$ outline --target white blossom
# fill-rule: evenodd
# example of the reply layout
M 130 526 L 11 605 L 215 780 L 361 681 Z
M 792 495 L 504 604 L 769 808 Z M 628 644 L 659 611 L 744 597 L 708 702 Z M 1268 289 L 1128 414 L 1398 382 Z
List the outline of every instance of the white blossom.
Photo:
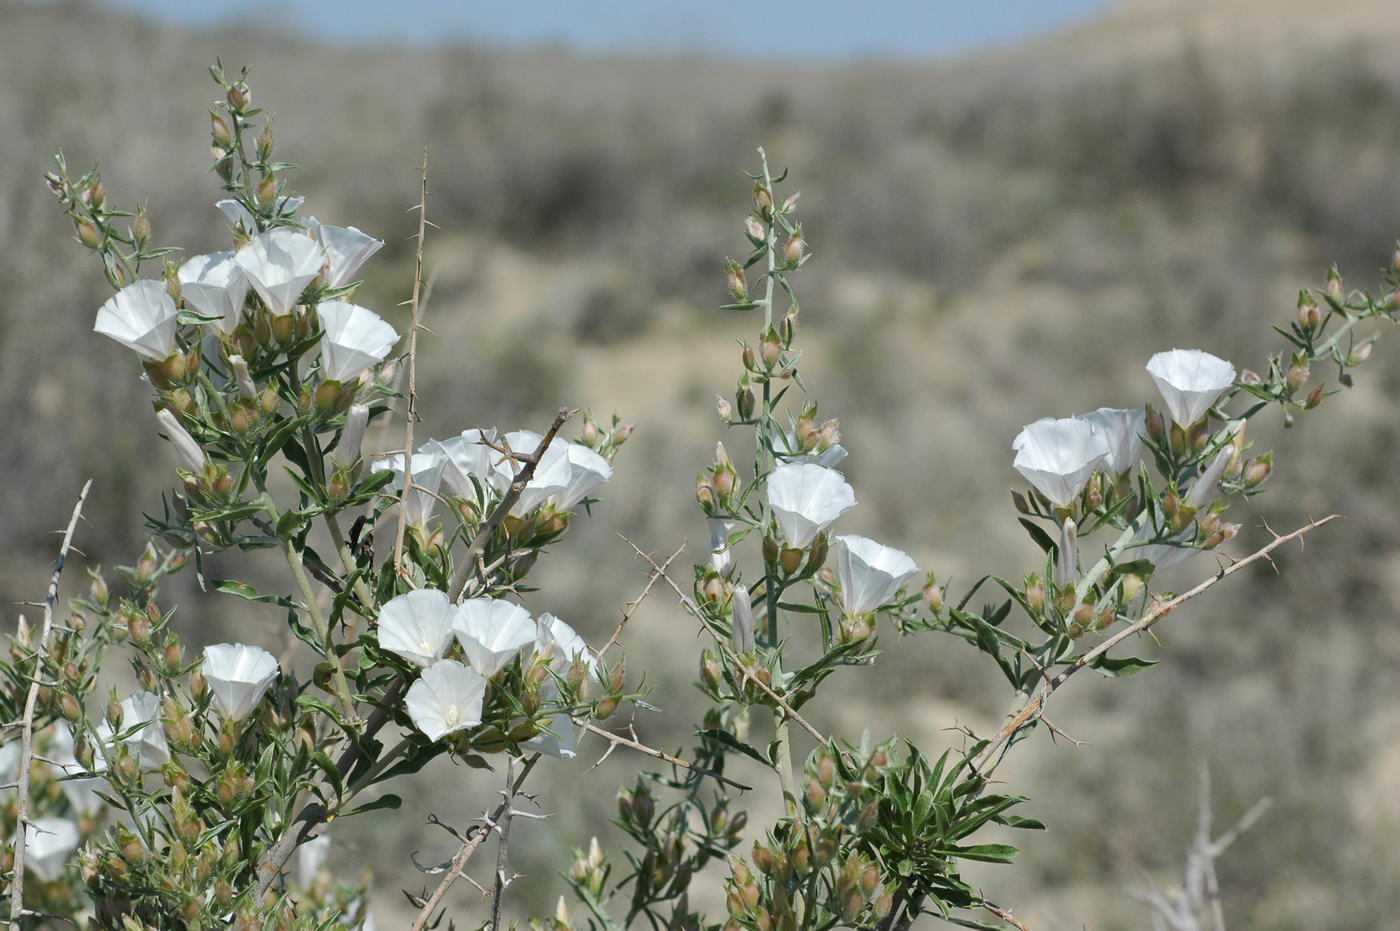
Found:
M 453 638 L 453 624 L 457 613 L 446 592 L 434 589 L 417 589 L 391 599 L 383 605 L 378 616 L 378 636 L 380 646 L 419 666 L 429 666 L 442 658 Z
M 392 326 L 368 308 L 342 301 L 324 301 L 316 308 L 324 331 L 319 346 L 323 377 L 347 383 L 385 358 L 399 340 L 399 336 Z
M 234 199 L 222 199 L 215 204 L 231 226 L 240 226 L 246 231 L 251 233 L 257 228 L 254 216 L 242 203 Z M 305 197 L 282 195 L 275 200 L 275 210 L 280 215 L 291 215 L 303 204 Z
M 732 615 L 731 632 L 731 643 L 736 653 L 744 654 L 753 652 L 755 648 L 755 621 L 750 593 L 745 585 L 740 584 L 734 587 L 731 600 Z
M 1236 371 L 1231 363 L 1201 350 L 1174 350 L 1156 353 L 1145 367 L 1161 393 L 1172 420 L 1184 429 L 1192 426 L 1201 420 L 1216 401 L 1235 381 Z
M 178 310 L 163 281 L 144 279 L 123 288 L 105 302 L 98 311 L 93 330 L 119 342 L 151 361 L 162 362 L 176 351 L 176 335 Z
M 531 478 L 512 509 L 512 515 L 521 516 L 554 499 L 569 488 L 573 475 L 573 470 L 562 440 L 555 438 L 540 456 Z M 506 434 L 505 441 L 512 452 L 533 456 L 543 441 L 543 436 L 531 430 L 518 430 Z M 514 460 L 507 460 L 501 467 L 510 470 L 511 475 L 517 475 L 525 468 L 525 464 Z
M 410 458 L 413 488 L 406 498 L 406 519 L 415 526 L 425 527 L 436 506 L 446 460 L 442 455 L 428 452 L 419 452 Z M 396 454 L 389 457 L 373 461 L 370 471 L 392 470 L 394 478 L 389 487 L 394 492 L 401 492 L 404 486 L 405 458 L 403 454 Z
M 57 817 L 40 817 L 27 824 L 25 858 L 26 868 L 42 881 L 51 882 L 61 878 L 70 859 L 80 843 L 80 836 L 76 824 L 68 819 Z
M 499 445 L 494 428 L 486 431 L 473 428 L 445 440 L 427 443 L 422 451 L 440 454 L 445 458 L 443 482 L 451 492 L 462 498 L 477 499 L 477 489 L 472 480 L 473 475 L 488 492 L 503 495 L 510 485 L 513 473 L 502 460 L 505 456 L 485 441 Z
M 220 643 L 207 646 L 203 650 L 204 660 L 201 671 L 210 688 L 215 703 L 226 717 L 233 720 L 241 719 L 255 709 L 262 700 L 280 672 L 279 662 L 271 653 L 259 647 L 245 644 Z
M 144 769 L 157 769 L 169 760 L 169 749 L 160 717 L 160 699 L 153 692 L 141 691 L 133 694 L 119 704 L 123 713 L 120 733 L 133 732 L 123 740 Z M 110 752 L 115 749 L 113 740 L 118 732 L 109 721 L 103 721 L 96 728 L 97 735 Z
M 452 626 L 469 664 L 481 674 L 489 678 L 505 667 L 526 647 L 535 643 L 537 636 L 536 624 L 525 609 L 513 603 L 499 599 L 484 597 L 465 600 L 457 608 Z
M 419 679 L 408 689 L 405 700 L 410 717 L 417 728 L 434 741 L 449 733 L 479 724 L 487 679 L 469 667 L 451 659 L 443 659 L 426 668 Z
M 805 548 L 844 512 L 855 505 L 854 491 L 839 472 L 813 463 L 792 463 L 778 466 L 769 477 L 767 489 L 768 501 L 789 547 Z
M 283 227 L 255 236 L 236 253 L 237 264 L 273 314 L 281 316 L 290 312 L 305 289 L 319 274 L 324 260 L 324 253 L 319 243 L 297 230 Z
M 249 283 L 237 261 L 234 252 L 226 251 L 192 257 L 181 265 L 178 273 L 181 295 L 186 304 L 202 315 L 216 318 L 211 324 L 223 333 L 231 334 L 239 324 Z
M 591 492 L 610 478 L 612 474 L 612 467 L 601 455 L 581 443 L 565 442 L 563 446 L 568 465 L 569 473 L 567 486 L 551 498 L 551 502 L 559 511 L 569 511 L 583 501 Z
M 585 664 L 589 678 L 597 675 L 597 661 L 584 640 L 570 625 L 550 613 L 542 613 L 537 620 L 536 651 L 543 651 L 552 648 L 550 667 L 558 676 L 567 676 L 569 670 L 577 661 Z M 560 712 L 551 716 L 547 726 L 552 733 L 542 732 L 525 742 L 522 746 L 561 759 L 575 758 L 577 745 L 584 729 L 582 725 L 576 724 L 567 713 Z M 551 679 L 546 682 L 540 693 L 546 700 L 555 701 L 558 697 L 557 684 Z
M 1011 445 L 1015 451 L 1014 468 L 1058 507 L 1067 507 L 1079 493 L 1094 471 L 1104 465 L 1110 454 L 1108 439 L 1098 427 L 1088 421 L 1072 418 L 1043 418 L 1023 428 Z
M 738 522 L 710 517 L 707 521 L 710 534 L 711 567 L 718 573 L 727 578 L 732 572 L 734 565 L 733 555 L 729 539 L 738 526 Z
M 1142 451 L 1142 435 L 1145 431 L 1146 408 L 1126 409 L 1116 409 L 1104 407 L 1089 413 L 1076 415 L 1075 418 L 1092 424 L 1102 432 L 1109 447 L 1106 469 L 1115 476 L 1121 475 L 1135 466 Z
M 873 611 L 890 600 L 903 585 L 919 573 L 919 568 L 907 554 L 897 549 L 858 535 L 836 536 L 834 550 L 837 576 L 840 584 L 839 599 L 848 616 L 860 615 Z
M 355 280 L 354 276 L 363 263 L 383 246 L 384 242 L 366 234 L 354 227 L 342 227 L 322 224 L 313 217 L 309 217 L 306 221 L 308 232 L 325 250 L 327 266 L 324 278 L 326 286 L 331 289 L 344 287 Z
M 188 471 L 197 473 L 204 469 L 206 458 L 201 447 L 179 422 L 173 412 L 165 408 L 156 412 L 156 417 L 182 464 Z

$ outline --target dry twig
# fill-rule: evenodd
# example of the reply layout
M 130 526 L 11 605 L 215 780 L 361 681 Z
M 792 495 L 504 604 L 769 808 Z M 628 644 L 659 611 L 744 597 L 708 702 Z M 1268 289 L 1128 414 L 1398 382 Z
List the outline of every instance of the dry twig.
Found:
M 414 425 L 417 418 L 416 367 L 417 334 L 420 327 L 421 311 L 423 253 L 427 223 L 426 216 L 428 151 L 425 145 L 420 170 L 420 200 L 418 204 L 418 231 L 416 235 L 415 270 L 411 300 L 411 324 L 408 341 L 408 382 L 406 396 L 406 435 L 403 455 L 404 474 L 395 544 L 394 564 L 396 573 L 403 574 L 403 551 L 407 517 L 407 499 L 413 487 L 412 460 L 414 445 Z
M 61 576 L 81 512 L 92 483 L 90 478 L 83 486 L 76 501 L 56 558 L 43 608 L 43 620 L 35 655 L 34 672 L 27 695 L 22 720 L 21 752 L 18 764 L 18 796 L 12 872 L 10 922 L 11 931 L 20 931 L 22 919 L 27 913 L 23 905 L 23 889 L 29 820 L 30 774 L 33 758 L 33 720 L 40 686 L 39 677 L 40 657 L 46 652 L 53 627 L 53 618 Z

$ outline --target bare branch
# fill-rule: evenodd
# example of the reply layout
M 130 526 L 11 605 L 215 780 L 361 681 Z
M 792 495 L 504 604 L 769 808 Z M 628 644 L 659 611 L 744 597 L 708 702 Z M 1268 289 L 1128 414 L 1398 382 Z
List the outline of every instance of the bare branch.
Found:
M 53 618 L 61 576 L 81 512 L 92 483 L 90 478 L 83 486 L 76 501 L 56 558 L 43 608 L 43 620 L 35 656 L 34 676 L 27 694 L 22 720 L 21 754 L 18 763 L 18 796 L 12 872 L 10 922 L 11 931 L 20 931 L 22 918 L 27 914 L 23 904 L 23 890 L 29 821 L 30 774 L 33 758 L 33 722 L 39 689 L 39 658 L 46 652 L 53 627 Z
M 1169 600 L 1157 603 L 1141 618 L 1086 652 L 1054 677 L 1043 682 L 1029 699 L 1014 712 L 1012 717 L 967 765 L 973 772 L 986 778 L 1000 761 L 1011 738 L 1040 719 L 1049 697 L 1073 675 L 1106 654 L 1124 640 L 1146 630 L 1181 604 L 1199 595 L 1216 584 L 1255 562 L 1268 559 L 1274 550 L 1339 517 L 1335 514 L 1311 522 L 1285 535 L 1275 535 L 1272 541 L 1252 554 L 1225 567 L 1190 590 Z
M 742 791 L 749 791 L 752 787 L 741 784 L 715 771 L 696 766 L 681 759 L 649 746 L 599 727 L 587 721 L 584 725 L 588 731 L 604 738 L 616 745 L 625 747 L 671 764 L 712 778 Z
M 405 445 L 404 450 L 404 472 L 395 542 L 394 564 L 396 573 L 403 575 L 403 552 L 407 518 L 407 501 L 413 486 L 412 456 L 414 447 L 414 427 L 417 416 L 416 374 L 417 342 L 422 309 L 423 261 L 426 221 L 428 148 L 425 144 L 420 170 L 420 200 L 418 206 L 418 232 L 416 238 L 415 269 L 411 300 L 411 324 L 408 339 Z
M 650 594 L 655 584 L 668 568 L 673 561 L 684 551 L 686 544 L 682 543 L 666 560 L 659 569 L 652 572 L 645 587 L 637 598 L 628 604 L 624 611 L 620 622 L 604 646 L 598 653 L 599 657 L 603 656 L 617 642 L 634 613 Z
M 739 668 L 743 668 L 744 664 L 734 652 L 728 643 L 712 625 L 709 620 L 689 596 L 663 570 L 650 555 L 641 550 L 635 543 L 620 533 L 620 538 L 634 549 L 636 554 L 649 564 L 659 577 L 665 580 L 686 609 L 697 619 L 729 659 Z M 815 739 L 820 743 L 827 744 L 826 738 L 800 715 L 790 704 L 767 685 L 756 679 L 750 678 L 764 692 L 782 708 L 787 717 L 796 722 Z

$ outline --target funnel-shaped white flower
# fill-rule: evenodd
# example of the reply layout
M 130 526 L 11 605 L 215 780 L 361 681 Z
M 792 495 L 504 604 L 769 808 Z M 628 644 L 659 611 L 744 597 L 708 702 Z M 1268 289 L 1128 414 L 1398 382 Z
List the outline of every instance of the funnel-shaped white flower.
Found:
M 437 503 L 437 496 L 441 483 L 446 459 L 437 453 L 421 452 L 411 456 L 412 482 L 414 486 L 406 498 L 407 520 L 415 526 L 425 526 Z M 390 457 L 373 461 L 370 471 L 392 470 L 394 478 L 389 487 L 394 492 L 401 492 L 404 486 L 405 458 L 401 453 Z
M 511 483 L 513 473 L 506 464 L 497 465 L 504 456 L 485 441 L 500 445 L 494 429 L 483 431 L 474 427 L 448 439 L 426 443 L 421 451 L 439 454 L 445 457 L 443 482 L 450 491 L 460 497 L 475 500 L 477 492 L 472 476 L 490 493 L 502 495 Z
M 730 536 L 739 526 L 738 522 L 714 518 L 709 518 L 707 522 L 710 534 L 711 565 L 714 570 L 727 578 L 732 572 L 734 562 L 729 540 Z
M 320 244 L 299 230 L 288 228 L 280 228 L 255 236 L 236 253 L 237 264 L 273 314 L 284 315 L 290 312 L 306 287 L 320 272 L 325 256 Z
M 525 648 L 535 643 L 537 635 L 536 624 L 525 609 L 508 601 L 491 598 L 475 598 L 464 601 L 457 607 L 453 629 L 470 665 L 485 677 L 491 677 L 505 667 Z
M 453 639 L 453 624 L 456 612 L 447 593 L 434 589 L 418 589 L 398 596 L 385 603 L 378 616 L 378 635 L 380 646 L 419 666 L 429 666 L 441 659 Z
M 1067 507 L 1079 493 L 1094 471 L 1105 464 L 1110 454 L 1108 439 L 1097 426 L 1087 421 L 1073 418 L 1043 418 L 1023 428 L 1011 445 L 1016 452 L 1014 467 L 1036 488 L 1059 507 Z
M 1213 404 L 1235 381 L 1236 371 L 1231 363 L 1201 350 L 1174 350 L 1156 353 L 1145 367 L 1161 393 L 1173 422 L 1184 428 L 1189 428 L 1202 419 Z
M 79 844 L 80 836 L 76 824 L 68 819 L 56 817 L 43 817 L 35 819 L 27 825 L 25 859 L 27 869 L 42 881 L 51 882 L 62 877 L 66 866 Z
M 280 672 L 278 661 L 271 653 L 257 646 L 225 643 L 205 646 L 204 660 L 201 671 L 209 686 L 215 703 L 227 718 L 237 720 L 248 714 L 260 703 Z
M 55 725 L 50 753 L 50 758 L 64 776 L 58 783 L 73 810 L 79 814 L 94 814 L 103 808 L 105 804 L 96 791 L 106 786 L 104 779 L 87 771 L 76 761 L 74 743 L 71 731 L 66 724 L 60 722 Z M 98 756 L 93 765 L 98 765 L 102 762 Z
M 582 660 L 588 668 L 590 675 L 595 674 L 597 666 L 596 659 L 583 638 L 569 624 L 548 612 L 540 614 L 536 622 L 536 650 L 541 651 L 552 646 L 553 652 L 549 666 L 562 676 L 576 660 Z
M 855 505 L 853 490 L 840 473 L 829 468 L 811 463 L 794 463 L 778 466 L 769 477 L 767 487 L 768 501 L 789 547 L 805 548 L 844 512 Z
M 565 447 L 566 441 L 555 438 L 541 456 L 530 481 L 512 509 L 512 514 L 521 516 L 554 499 L 568 489 L 573 476 L 573 470 Z M 543 436 L 531 430 L 518 430 L 506 434 L 505 439 L 511 452 L 533 455 L 543 440 Z M 504 469 L 509 469 L 512 475 L 517 475 L 525 468 L 525 464 L 510 459 L 500 466 Z
M 143 279 L 123 288 L 100 307 L 93 330 L 121 343 L 147 359 L 162 362 L 175 352 L 178 309 L 162 281 Z
M 254 216 L 245 206 L 235 199 L 222 199 L 215 204 L 231 226 L 241 226 L 247 233 L 255 231 L 256 225 Z M 281 215 L 291 215 L 304 203 L 304 197 L 283 195 L 276 199 L 276 212 Z
M 847 614 L 853 616 L 871 612 L 888 602 L 903 585 L 919 573 L 919 568 L 906 553 L 862 536 L 854 535 L 842 535 L 835 538 L 836 571 L 840 586 L 839 599 Z
M 408 690 L 405 699 L 409 714 L 416 727 L 434 741 L 449 733 L 479 724 L 487 680 L 473 669 L 456 661 L 444 659 L 426 668 L 419 679 Z
M 155 693 L 143 691 L 132 694 L 120 703 L 123 715 L 120 731 L 124 733 L 131 732 L 124 741 L 144 769 L 157 769 L 169 760 L 169 748 L 160 718 L 160 699 Z M 98 736 L 111 752 L 116 732 L 110 722 L 104 721 L 95 728 Z
M 366 234 L 354 227 L 342 227 L 322 224 L 313 217 L 306 220 L 308 232 L 324 249 L 328 265 L 325 278 L 327 288 L 341 288 L 355 280 L 355 274 L 367 259 L 384 246 L 384 242 Z
M 1115 476 L 1121 475 L 1131 469 L 1138 461 L 1142 448 L 1142 435 L 1145 431 L 1145 408 L 1125 409 L 1100 408 L 1092 412 L 1075 416 L 1075 418 L 1089 423 L 1101 431 L 1110 450 L 1104 467 Z
M 181 296 L 190 307 L 203 316 L 218 318 L 211 324 L 224 334 L 232 333 L 239 323 L 249 283 L 232 252 L 218 252 L 193 257 L 181 265 L 178 275 L 181 286 Z
M 565 442 L 564 448 L 569 470 L 568 485 L 551 499 L 551 503 L 560 511 L 569 511 L 583 501 L 591 492 L 610 478 L 613 470 L 611 466 L 601 455 L 581 443 Z
M 324 378 L 346 382 L 356 377 L 385 358 L 400 338 L 393 327 L 368 308 L 342 301 L 326 301 L 318 305 L 317 310 L 324 332 L 319 349 Z

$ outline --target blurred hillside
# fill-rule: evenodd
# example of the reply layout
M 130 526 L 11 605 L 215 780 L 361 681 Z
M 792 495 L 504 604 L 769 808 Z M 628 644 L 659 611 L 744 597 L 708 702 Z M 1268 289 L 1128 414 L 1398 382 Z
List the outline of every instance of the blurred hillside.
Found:
M 100 159 L 109 197 L 127 205 L 148 197 L 156 240 L 200 252 L 225 246 L 207 159 L 208 62 L 252 65 L 256 102 L 278 114 L 276 133 L 310 213 L 385 237 L 360 298 L 403 328 L 417 166 L 423 140 L 431 145 L 429 270 L 434 282 L 419 376 L 427 431 L 445 435 L 476 424 L 539 427 L 562 402 L 637 423 L 604 500 L 540 566 L 534 610 L 556 610 L 592 640 L 604 639 L 645 578 L 616 531 L 656 550 L 705 539 L 691 484 L 719 437 L 712 401 L 739 373 L 735 336 L 752 336 L 753 320 L 721 314 L 723 255 L 738 254 L 756 144 L 794 171 L 816 260 L 796 279 L 803 308 L 804 378 L 854 453 L 843 467 L 862 502 L 841 526 L 901 546 L 957 589 L 986 572 L 1019 577 L 1037 564 L 1006 500 L 1012 435 L 1036 417 L 1152 399 L 1142 364 L 1155 349 L 1196 345 L 1254 368 L 1280 346 L 1268 326 L 1287 322 L 1298 288 L 1318 284 L 1334 259 L 1350 285 L 1369 286 L 1400 233 L 1399 6 L 1382 2 L 1134 0 L 1083 26 L 1016 47 L 929 64 L 793 65 L 703 58 L 581 57 L 562 50 L 339 48 L 279 34 L 274 16 L 197 35 L 76 3 L 0 3 L 0 257 L 0 460 L 9 490 L 0 506 L 0 598 L 15 603 L 43 590 L 56 527 L 85 476 L 96 480 L 80 545 L 93 563 L 130 562 L 172 473 L 128 353 L 89 331 L 107 288 L 39 181 L 56 146 L 78 167 Z M 1145 928 L 1146 913 L 1121 890 L 1147 873 L 1169 882 L 1192 831 L 1197 761 L 1213 764 L 1222 825 L 1266 794 L 1277 804 L 1220 866 L 1231 926 L 1263 929 L 1386 928 L 1400 907 L 1400 801 L 1399 509 L 1400 359 L 1386 337 L 1355 386 L 1286 434 L 1266 415 L 1255 439 L 1280 451 L 1273 492 L 1256 499 L 1236 551 L 1315 514 L 1347 515 L 1308 544 L 1177 613 L 1142 650 L 1167 662 L 1129 682 L 1082 681 L 1056 701 L 1055 724 L 1090 745 L 1078 749 L 1037 734 L 1004 775 L 1052 831 L 1023 838 L 1023 863 L 977 875 L 1036 930 Z M 952 643 L 886 639 L 879 674 L 848 672 L 812 718 L 822 730 L 900 732 L 936 749 L 959 739 L 952 726 L 993 727 L 1008 697 L 969 670 Z M 478 814 L 495 782 L 443 766 L 429 791 L 407 796 L 399 823 L 347 823 L 333 855 L 347 868 L 374 864 L 388 920 L 403 888 L 423 885 L 406 858 L 441 859 L 452 842 L 419 826 L 429 811 L 458 824 Z M 600 768 L 554 766 L 540 787 L 555 822 L 517 834 L 519 909 L 548 910 L 568 857 L 546 840 L 604 838 L 614 786 L 638 763 L 616 753 Z M 635 616 L 625 644 L 666 712 L 637 721 L 643 738 L 675 748 L 685 743 L 697 640 L 687 618 L 658 597 Z M 194 644 L 230 637 L 280 646 L 277 617 L 195 592 L 189 579 L 166 595 Z M 1160 583 L 1180 590 L 1212 568 L 1204 557 Z

